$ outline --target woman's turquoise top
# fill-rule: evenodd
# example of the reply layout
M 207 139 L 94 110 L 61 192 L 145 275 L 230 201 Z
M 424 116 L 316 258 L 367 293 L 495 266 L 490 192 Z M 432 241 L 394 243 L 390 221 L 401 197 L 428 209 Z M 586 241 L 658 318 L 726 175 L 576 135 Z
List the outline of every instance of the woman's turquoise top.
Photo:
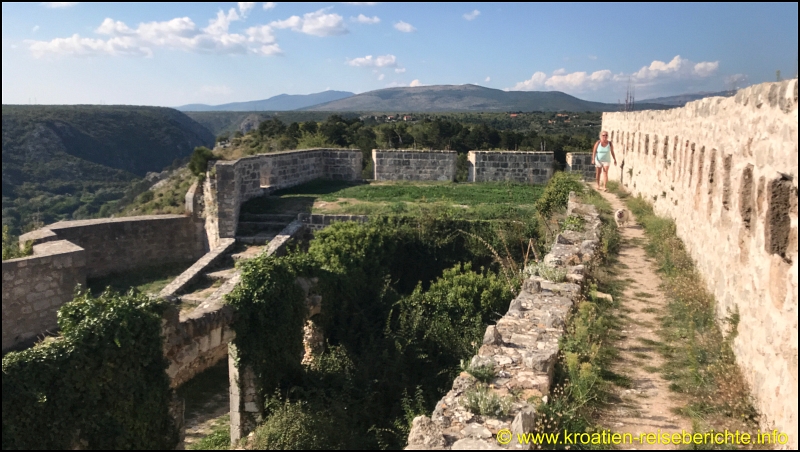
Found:
M 611 147 L 610 141 L 605 147 L 598 143 L 596 154 L 596 159 L 598 162 L 609 163 L 611 162 L 611 157 L 610 153 Z

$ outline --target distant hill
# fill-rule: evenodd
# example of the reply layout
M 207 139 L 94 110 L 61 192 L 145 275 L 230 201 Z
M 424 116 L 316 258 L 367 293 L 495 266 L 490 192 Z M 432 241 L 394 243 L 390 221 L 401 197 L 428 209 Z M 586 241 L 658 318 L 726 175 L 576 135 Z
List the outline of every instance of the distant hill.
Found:
M 183 111 L 203 112 L 208 111 L 238 111 L 243 112 L 266 111 L 284 111 L 300 109 L 311 106 L 341 99 L 353 96 L 355 93 L 329 90 L 323 92 L 304 95 L 294 95 L 282 94 L 263 100 L 231 103 L 213 106 L 202 104 L 191 104 L 177 107 L 178 110 Z
M 735 94 L 735 91 L 721 91 L 719 92 L 704 92 L 683 94 L 679 95 L 648 99 L 641 101 L 644 103 L 652 103 L 666 105 L 676 107 L 684 106 L 686 103 L 708 97 L 715 97 L 719 96 L 724 97 L 729 97 Z
M 104 204 L 122 198 L 129 188 L 149 172 L 158 172 L 177 160 L 186 159 L 197 145 L 213 146 L 214 137 L 207 129 L 179 111 L 170 108 L 123 106 L 36 106 L 2 105 L 2 222 L 16 228 L 26 225 L 36 217 L 45 223 L 62 219 L 83 218 L 96 214 Z
M 417 112 L 461 112 L 472 111 L 491 112 L 514 111 L 561 111 L 584 112 L 616 111 L 619 105 L 585 101 L 564 93 L 555 91 L 505 91 L 467 84 L 469 85 L 438 85 L 432 86 L 389 88 L 368 92 L 306 108 L 311 111 L 326 111 Z M 668 107 L 653 104 L 649 105 L 641 104 L 641 109 L 663 109 Z

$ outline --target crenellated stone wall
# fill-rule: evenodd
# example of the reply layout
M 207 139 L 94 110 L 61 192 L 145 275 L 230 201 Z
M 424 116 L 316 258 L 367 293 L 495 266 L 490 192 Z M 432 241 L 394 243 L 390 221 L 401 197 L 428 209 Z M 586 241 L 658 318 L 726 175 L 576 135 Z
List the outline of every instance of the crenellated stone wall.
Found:
M 554 152 L 493 151 L 468 151 L 468 182 L 510 181 L 531 184 L 546 184 L 553 175 Z
M 796 80 L 761 84 L 740 90 L 733 98 L 714 97 L 691 102 L 684 107 L 670 110 L 620 113 L 604 113 L 602 129 L 609 132 L 620 166 L 610 168 L 609 179 L 621 181 L 627 190 L 652 202 L 656 213 L 675 220 L 678 234 L 697 265 L 717 303 L 717 315 L 720 320 L 737 311 L 740 319 L 734 344 L 735 354 L 756 399 L 757 408 L 765 417 L 765 426 L 774 427 L 788 434 L 793 446 L 797 448 L 798 368 L 798 207 L 798 86 Z
M 194 261 L 204 254 L 207 246 L 202 225 L 191 217 L 180 215 L 150 215 L 144 216 L 68 221 L 59 222 L 20 236 L 20 243 L 31 241 L 36 244 L 57 240 L 66 240 L 84 249 L 86 263 L 85 267 L 86 277 L 93 278 L 123 272 L 156 264 Z
M 57 311 L 65 303 L 72 300 L 76 284 L 86 285 L 86 254 L 83 248 L 64 240 L 57 240 L 34 245 L 32 256 L 2 261 L 3 280 L 2 289 L 2 351 L 28 346 L 41 334 L 48 331 L 55 332 L 57 328 Z
M 419 150 L 385 150 L 373 149 L 372 154 L 374 166 L 374 179 L 379 181 L 388 180 L 440 181 L 455 181 L 457 152 L 453 151 L 430 150 L 426 151 Z
M 575 173 L 579 173 L 584 181 L 594 181 L 596 176 L 595 166 L 591 159 L 591 153 L 566 153 L 566 171 Z
M 318 178 L 337 180 L 356 181 L 361 179 L 362 154 L 360 150 L 328 149 L 308 149 L 264 154 L 228 161 L 216 161 L 209 172 L 205 186 L 206 228 L 210 243 L 216 242 L 219 238 L 234 238 L 237 229 L 240 205 L 247 200 L 264 195 L 276 190 L 293 186 Z

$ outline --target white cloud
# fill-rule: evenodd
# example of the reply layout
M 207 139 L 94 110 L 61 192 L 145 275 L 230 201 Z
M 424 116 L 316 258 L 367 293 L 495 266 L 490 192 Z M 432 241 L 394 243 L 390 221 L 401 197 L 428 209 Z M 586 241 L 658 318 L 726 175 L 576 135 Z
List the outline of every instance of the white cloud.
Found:
M 347 62 L 350 66 L 363 67 L 397 67 L 397 57 L 391 54 L 386 55 L 380 56 L 374 58 L 370 55 L 349 60 Z
M 49 8 L 65 8 L 72 7 L 78 4 L 80 2 L 42 2 L 41 4 L 46 7 Z
M 479 10 L 476 9 L 472 11 L 473 12 L 463 14 L 463 18 L 468 21 L 471 21 L 477 18 L 481 13 Z
M 275 2 L 264 2 L 263 5 L 263 9 L 266 10 L 270 10 L 274 8 L 275 8 L 276 4 Z
M 32 33 L 36 33 L 40 28 L 40 26 L 36 25 L 31 29 Z
M 331 8 L 324 8 L 312 13 L 303 14 L 303 17 L 297 16 L 293 16 L 287 19 L 273 22 L 269 24 L 276 28 L 289 28 L 295 31 L 315 36 L 336 36 L 346 34 L 350 32 L 344 25 L 344 19 L 339 14 L 325 14 Z
M 256 2 L 239 2 L 237 3 L 239 11 L 239 12 L 242 17 L 246 17 L 250 10 L 255 6 Z
M 526 91 L 548 89 L 575 93 L 613 88 L 627 83 L 629 79 L 641 86 L 658 85 L 673 83 L 677 81 L 707 78 L 713 75 L 718 71 L 719 61 L 695 63 L 676 55 L 669 63 L 655 60 L 635 72 L 628 74 L 622 73 L 614 74 L 608 69 L 601 70 L 590 73 L 582 71 L 569 73 L 563 68 L 556 70 L 550 76 L 540 71 L 535 72 L 530 79 L 517 83 L 511 90 L 521 90 Z
M 417 87 L 424 86 L 424 84 L 419 81 L 421 80 L 415 79 L 408 85 L 411 87 Z
M 405 68 L 400 67 L 395 69 L 395 73 L 402 73 L 406 72 L 406 68 Z
M 488 82 L 487 83 L 491 81 L 491 77 L 489 76 L 487 76 L 484 81 L 484 82 Z
M 394 28 L 402 32 L 404 32 L 408 33 L 416 31 L 416 28 L 414 27 L 410 24 L 403 21 L 400 21 L 394 24 Z
M 370 17 L 366 16 L 363 14 L 359 14 L 359 16 L 355 17 L 351 17 L 351 21 L 360 23 L 365 24 L 376 24 L 380 22 L 380 18 L 376 16 Z
M 378 76 L 378 80 L 381 81 L 385 78 L 385 74 L 381 74 Z
M 206 94 L 217 95 L 228 95 L 232 93 L 232 89 L 225 85 L 216 85 L 214 86 L 210 85 L 206 85 L 201 88 L 201 92 Z
M 233 7 L 226 13 L 220 10 L 215 17 L 210 20 L 208 26 L 200 30 L 189 17 L 175 18 L 167 21 L 140 23 L 135 29 L 122 22 L 107 17 L 95 31 L 98 35 L 107 35 L 108 39 L 83 38 L 76 34 L 69 38 L 59 38 L 49 41 L 27 41 L 32 54 L 37 58 L 49 54 L 74 56 L 110 55 L 153 56 L 153 48 L 158 47 L 199 53 L 276 55 L 282 53 L 280 48 L 275 42 L 275 37 L 271 27 L 267 25 L 254 26 L 247 29 L 244 34 L 229 32 L 230 23 L 244 19 L 241 11 L 247 11 L 253 7 L 240 7 L 240 13 Z

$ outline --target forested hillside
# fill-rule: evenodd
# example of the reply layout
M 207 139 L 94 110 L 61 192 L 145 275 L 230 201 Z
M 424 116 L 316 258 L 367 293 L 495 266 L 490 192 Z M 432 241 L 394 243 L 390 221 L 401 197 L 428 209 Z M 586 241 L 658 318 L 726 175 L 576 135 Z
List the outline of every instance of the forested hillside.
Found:
M 21 106 L 3 105 L 2 110 L 2 221 L 16 233 L 32 223 L 48 223 L 64 219 L 83 218 L 112 213 L 114 204 L 137 186 L 148 172 L 159 172 L 168 166 L 186 159 L 196 146 L 211 145 L 215 139 L 207 129 L 177 110 L 157 107 L 106 106 Z

